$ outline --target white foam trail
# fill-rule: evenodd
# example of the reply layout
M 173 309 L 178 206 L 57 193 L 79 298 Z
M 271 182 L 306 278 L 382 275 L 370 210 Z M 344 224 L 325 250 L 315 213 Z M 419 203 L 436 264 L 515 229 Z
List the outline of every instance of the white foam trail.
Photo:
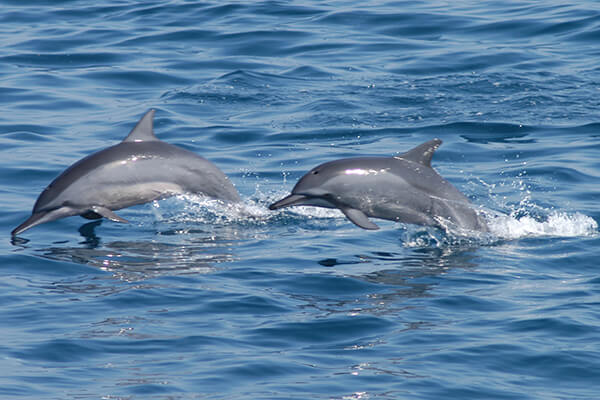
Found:
M 517 219 L 514 215 L 499 215 L 489 219 L 488 223 L 491 233 L 500 238 L 507 239 L 517 239 L 525 237 L 553 236 L 560 237 L 570 237 L 589 236 L 597 234 L 598 226 L 597 222 L 592 218 L 580 213 L 569 214 L 565 212 L 553 211 L 547 217 L 545 221 L 539 221 L 528 215 L 525 215 Z

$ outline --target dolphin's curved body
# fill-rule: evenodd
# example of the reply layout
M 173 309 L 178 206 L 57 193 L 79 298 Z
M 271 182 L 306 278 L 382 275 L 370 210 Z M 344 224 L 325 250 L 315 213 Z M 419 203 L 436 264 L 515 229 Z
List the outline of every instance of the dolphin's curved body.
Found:
M 380 229 L 368 217 L 378 218 L 412 224 L 436 226 L 447 229 L 453 225 L 461 229 L 487 232 L 487 226 L 483 218 L 476 213 L 468 199 L 431 167 L 431 160 L 434 152 L 443 142 L 438 139 L 434 139 L 396 157 L 369 157 L 341 159 L 325 163 L 314 168 L 301 178 L 292 190 L 292 194 L 270 205 L 271 210 L 296 205 L 306 205 L 340 209 L 351 222 L 364 229 Z
M 229 202 L 240 202 L 240 195 L 225 174 L 209 161 L 189 151 L 159 140 L 153 132 L 153 118 L 156 111 L 150 110 L 142 118 L 130 133 L 121 143 L 87 156 L 69 167 L 48 186 L 39 196 L 28 219 L 12 231 L 12 235 L 16 235 L 34 226 L 68 216 L 79 215 L 89 219 L 98 219 L 104 217 L 117 222 L 128 222 L 112 211 L 184 193 L 199 194 Z

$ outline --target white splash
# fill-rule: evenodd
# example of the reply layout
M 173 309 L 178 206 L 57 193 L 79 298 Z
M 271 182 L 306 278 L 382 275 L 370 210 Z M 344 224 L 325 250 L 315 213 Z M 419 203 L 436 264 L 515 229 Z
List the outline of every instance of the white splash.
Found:
M 543 220 L 539 220 L 527 215 L 522 216 L 519 218 L 513 215 L 498 215 L 488 219 L 488 223 L 491 233 L 500 238 L 505 239 L 517 239 L 527 237 L 554 236 L 557 237 L 570 237 L 589 236 L 597 234 L 598 228 L 597 222 L 592 218 L 578 212 L 571 214 L 559 211 L 553 211 Z
M 493 243 L 499 240 L 511 240 L 529 237 L 571 237 L 598 235 L 598 224 L 593 218 L 578 212 L 570 213 L 564 211 L 548 210 L 536 205 L 527 196 L 516 205 L 500 207 L 500 209 L 512 209 L 509 214 L 488 210 L 480 210 L 487 220 L 490 232 L 486 233 L 447 229 L 445 233 L 441 230 L 430 227 L 413 227 L 406 225 L 397 225 L 408 228 L 404 235 L 405 244 L 418 247 L 435 243 Z M 241 225 L 262 226 L 287 220 L 286 224 L 308 220 L 318 221 L 319 229 L 325 224 L 345 221 L 345 217 L 339 210 L 317 207 L 305 206 L 275 211 L 268 210 L 268 204 L 288 195 L 287 191 L 263 193 L 258 185 L 254 194 L 237 204 L 231 204 L 197 195 L 180 195 L 173 198 L 153 203 L 154 220 L 169 223 L 234 225 L 238 230 Z
M 484 211 L 491 234 L 500 239 L 512 240 L 529 237 L 576 237 L 593 236 L 598 234 L 598 223 L 591 217 L 576 211 L 559 210 L 542 206 L 535 203 L 533 194 L 527 182 L 524 178 L 527 172 L 523 170 L 515 177 L 507 180 L 499 185 L 495 184 L 490 185 L 480 179 L 479 183 L 487 187 L 490 200 L 494 203 L 493 208 L 497 210 L 504 210 L 508 213 Z M 509 202 L 508 198 L 520 197 L 519 202 Z M 504 191 L 506 195 L 500 195 Z M 524 167 L 527 162 L 523 162 Z
M 248 222 L 249 221 L 265 221 L 269 219 L 271 215 L 268 209 L 263 205 L 249 199 L 237 204 L 232 204 L 198 195 L 185 194 L 176 196 L 176 201 L 180 201 L 184 203 L 184 212 L 180 214 L 181 219 L 186 222 L 209 223 L 219 222 L 224 224 Z

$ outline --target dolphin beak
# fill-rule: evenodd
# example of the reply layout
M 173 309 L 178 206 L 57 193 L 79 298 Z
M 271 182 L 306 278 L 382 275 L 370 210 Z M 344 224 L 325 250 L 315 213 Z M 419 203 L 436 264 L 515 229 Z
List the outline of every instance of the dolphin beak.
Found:
M 13 230 L 11 233 L 12 236 L 15 236 L 37 225 L 41 224 L 50 220 L 47 212 L 39 212 L 32 215 L 25 221 Z
M 59 208 L 48 211 L 42 211 L 34 213 L 25 221 L 13 230 L 11 233 L 12 236 L 15 236 L 35 226 L 69 216 L 78 215 L 78 210 L 70 207 L 64 206 Z
M 308 197 L 304 195 L 294 194 L 292 194 L 270 205 L 269 206 L 269 210 L 273 210 L 299 204 L 303 204 L 303 203 Z

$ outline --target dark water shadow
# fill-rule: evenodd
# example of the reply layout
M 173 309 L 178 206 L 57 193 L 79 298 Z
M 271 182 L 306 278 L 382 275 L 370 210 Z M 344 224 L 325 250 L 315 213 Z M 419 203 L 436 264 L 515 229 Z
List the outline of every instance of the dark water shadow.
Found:
M 100 238 L 96 235 L 95 231 L 96 227 L 100 226 L 103 220 L 99 220 L 90 222 L 83 225 L 77 230 L 84 239 L 84 242 L 81 242 L 90 248 L 97 248 L 100 244 Z
M 338 299 L 333 308 L 329 306 L 328 313 L 346 312 L 351 308 L 372 314 L 378 315 L 398 313 L 408 307 L 411 299 L 434 297 L 433 291 L 445 274 L 459 269 L 466 270 L 477 268 L 476 254 L 478 246 L 457 246 L 443 248 L 425 248 L 407 249 L 403 252 L 390 252 L 374 251 L 369 253 L 335 258 L 326 258 L 317 262 L 327 268 L 336 268 L 340 271 L 347 271 L 344 276 L 366 284 L 366 291 L 358 302 L 356 297 L 350 296 L 346 299 Z M 323 300 L 316 300 L 312 307 L 322 308 Z
M 474 253 L 477 248 L 427 248 L 413 249 L 411 254 L 405 255 L 390 253 L 376 253 L 360 256 L 364 260 L 370 260 L 379 265 L 385 265 L 386 268 L 356 277 L 370 282 L 389 285 L 404 286 L 414 290 L 402 291 L 403 295 L 420 297 L 424 296 L 431 285 L 423 282 L 428 278 L 439 277 L 447 273 L 451 270 L 462 269 L 474 269 L 477 265 Z

